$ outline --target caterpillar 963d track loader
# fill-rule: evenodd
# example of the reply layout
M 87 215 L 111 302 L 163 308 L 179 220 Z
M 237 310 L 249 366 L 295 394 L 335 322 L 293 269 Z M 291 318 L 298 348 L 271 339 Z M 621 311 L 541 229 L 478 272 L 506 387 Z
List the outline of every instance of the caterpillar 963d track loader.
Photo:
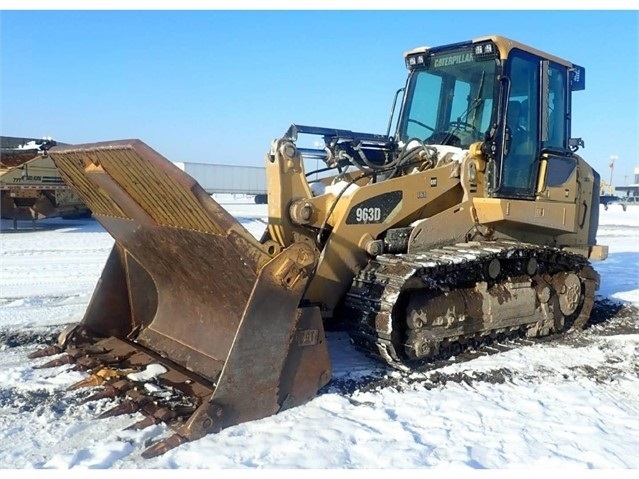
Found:
M 101 385 L 94 397 L 117 396 L 124 398 L 110 414 L 139 411 L 146 417 L 139 426 L 168 422 L 176 433 L 144 451 L 147 457 L 229 426 L 271 415 L 310 400 L 332 377 L 324 329 L 327 320 L 347 326 L 355 345 L 396 368 L 408 370 L 432 359 L 503 336 L 537 337 L 584 326 L 589 317 L 600 279 L 589 262 L 607 257 L 607 247 L 597 244 L 599 176 L 576 152 L 582 141 L 571 137 L 571 93 L 584 88 L 584 68 L 497 35 L 435 48 L 419 48 L 404 54 L 409 78 L 396 97 L 401 103 L 397 117 L 392 111 L 387 134 L 364 134 L 345 130 L 292 125 L 283 137 L 273 142 L 266 156 L 269 222 L 261 240 L 255 239 L 190 177 L 138 139 L 52 148 L 49 153 L 69 184 L 74 187 L 116 242 L 82 321 L 62 333 L 57 344 L 35 355 L 62 354 L 50 364 L 71 361 L 91 373 L 81 385 Z M 301 136 L 323 139 L 324 148 L 302 148 Z M 321 175 L 304 169 L 308 159 L 324 162 Z

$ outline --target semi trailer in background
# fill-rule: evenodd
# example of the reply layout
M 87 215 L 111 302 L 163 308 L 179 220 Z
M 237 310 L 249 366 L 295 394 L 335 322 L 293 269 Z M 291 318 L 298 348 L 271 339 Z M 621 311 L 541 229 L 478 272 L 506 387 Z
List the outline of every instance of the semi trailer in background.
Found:
M 255 203 L 264 204 L 267 202 L 266 182 L 266 167 L 213 164 L 190 162 L 174 162 L 175 165 L 195 179 L 204 189 L 208 194 L 242 194 L 255 196 Z

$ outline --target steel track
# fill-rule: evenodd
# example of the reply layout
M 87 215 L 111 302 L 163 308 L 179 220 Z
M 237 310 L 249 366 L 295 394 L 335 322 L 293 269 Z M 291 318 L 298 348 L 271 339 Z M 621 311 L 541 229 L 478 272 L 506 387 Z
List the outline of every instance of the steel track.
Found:
M 599 277 L 585 257 L 555 248 L 507 241 L 465 243 L 438 248 L 423 253 L 377 256 L 355 277 L 346 298 L 344 309 L 351 337 L 356 346 L 399 370 L 419 369 L 426 363 L 449 357 L 468 349 L 479 349 L 494 342 L 524 337 L 531 338 L 540 337 L 574 328 L 581 328 L 586 324 L 594 303 L 594 295 L 599 283 Z M 482 283 L 493 291 L 506 290 L 513 282 L 530 284 L 530 288 L 549 287 L 545 294 L 546 310 L 555 317 L 551 326 L 514 318 L 491 322 L 490 318 L 480 317 L 482 311 L 456 311 L 448 321 L 428 321 L 424 324 L 415 324 L 419 315 L 411 308 L 410 297 L 421 296 L 422 310 L 427 311 L 430 305 L 457 290 L 464 289 L 476 293 L 471 289 Z M 581 285 L 578 295 L 579 303 L 572 314 L 562 315 L 556 303 L 562 292 L 553 288 L 553 278 L 571 273 L 577 276 Z M 541 302 L 537 293 L 534 307 L 539 310 Z M 503 303 L 508 301 L 508 294 L 504 294 Z M 495 260 L 500 270 L 495 274 Z M 429 348 L 419 346 L 426 341 Z

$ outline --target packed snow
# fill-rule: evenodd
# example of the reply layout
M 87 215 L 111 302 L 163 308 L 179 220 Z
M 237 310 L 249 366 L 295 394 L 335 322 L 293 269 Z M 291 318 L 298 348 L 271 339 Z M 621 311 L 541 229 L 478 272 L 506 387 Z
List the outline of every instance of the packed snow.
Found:
M 613 206 L 601 210 L 598 243 L 610 245 L 609 259 L 594 264 L 602 278 L 592 322 L 584 332 L 565 334 L 553 341 L 525 341 L 515 346 L 498 344 L 466 361 L 447 360 L 421 373 L 401 373 L 386 368 L 355 350 L 344 332 L 328 332 L 334 379 L 309 403 L 261 420 L 241 424 L 178 447 L 157 458 L 143 459 L 140 453 L 152 442 L 171 434 L 162 424 L 138 432 L 124 429 L 142 418 L 137 414 L 97 420 L 96 416 L 114 406 L 112 399 L 80 404 L 84 391 L 67 392 L 65 388 L 87 376 L 66 366 L 46 369 L 32 368 L 48 359 L 29 360 L 26 355 L 53 339 L 63 325 L 80 321 L 114 241 L 95 220 L 41 220 L 33 231 L 30 223 L 20 223 L 17 232 L 4 219 L 0 236 L 0 469 L 165 469 L 188 468 L 211 469 L 317 469 L 435 468 L 444 471 L 460 469 L 615 469 L 617 474 L 639 466 L 639 208 Z M 219 197 L 219 201 L 255 236 L 260 236 L 267 221 L 266 205 L 253 205 L 250 198 Z M 143 373 L 151 376 L 162 373 L 151 368 Z

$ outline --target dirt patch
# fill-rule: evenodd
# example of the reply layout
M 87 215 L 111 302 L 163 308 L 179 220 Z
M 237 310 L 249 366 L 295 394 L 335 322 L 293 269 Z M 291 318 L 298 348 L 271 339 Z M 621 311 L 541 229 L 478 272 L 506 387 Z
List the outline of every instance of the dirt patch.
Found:
M 590 319 L 586 326 L 585 331 L 591 330 L 600 335 L 639 334 L 639 309 L 633 305 L 622 303 L 605 298 L 598 300 L 594 303 Z
M 55 343 L 62 328 L 60 327 L 50 327 L 52 328 L 44 329 L 19 331 L 11 330 L 4 330 L 0 331 L 0 347 L 12 348 L 33 345 L 50 345 Z
M 77 407 L 76 401 L 73 394 L 65 391 L 54 391 L 45 389 L 31 390 L 22 390 L 15 388 L 12 388 L 0 391 L 0 409 L 7 409 L 15 413 L 30 413 L 34 412 L 38 414 L 50 413 L 52 412 L 57 415 L 64 415 L 69 408 L 73 407 Z

